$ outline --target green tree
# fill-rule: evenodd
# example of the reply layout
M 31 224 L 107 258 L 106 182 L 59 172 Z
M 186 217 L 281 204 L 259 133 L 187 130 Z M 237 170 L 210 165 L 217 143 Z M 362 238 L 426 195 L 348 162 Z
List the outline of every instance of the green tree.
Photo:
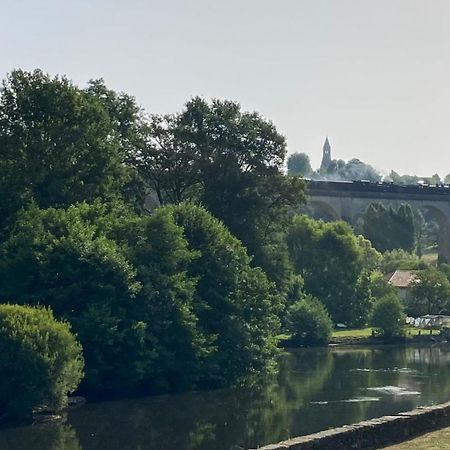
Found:
M 0 93 L 0 189 L 3 194 L 0 204 L 0 216 L 3 226 L 12 220 L 12 215 L 23 206 L 31 201 L 44 208 L 51 206 L 67 206 L 78 201 L 90 201 L 98 197 L 105 199 L 120 197 L 124 186 L 130 179 L 130 170 L 123 165 L 124 155 L 117 134 L 106 109 L 95 97 L 77 88 L 65 77 L 51 77 L 38 70 L 31 72 L 16 70 L 9 74 L 3 82 Z
M 404 313 L 404 308 L 398 295 L 398 294 L 391 293 L 383 297 L 375 302 L 371 318 L 371 325 L 379 330 L 384 336 L 389 337 L 397 336 L 402 334 L 404 329 L 406 317 Z
M 283 173 L 286 151 L 285 138 L 279 134 L 274 125 L 256 113 L 243 112 L 237 102 L 214 100 L 209 102 L 197 97 L 188 102 L 181 113 L 169 116 L 153 116 L 150 122 L 146 148 L 136 151 L 132 164 L 137 168 L 150 189 L 155 192 L 161 204 L 193 201 L 201 204 L 216 217 L 223 221 L 233 234 L 240 239 L 255 258 L 254 264 L 262 266 L 267 259 L 263 247 L 287 224 L 288 212 L 304 201 L 304 183 L 296 177 L 286 177 Z
M 427 267 L 427 264 L 421 260 L 414 254 L 401 249 L 395 249 L 393 250 L 384 252 L 381 259 L 380 268 L 381 272 L 385 274 L 392 272 L 396 270 L 412 270 L 423 269 Z
M 408 314 L 416 317 L 426 314 L 440 314 L 448 311 L 450 299 L 450 283 L 444 273 L 433 267 L 429 267 L 425 269 L 418 271 L 416 275 L 417 280 L 414 283 L 411 289 L 412 299 L 407 305 L 407 310 Z
M 287 233 L 287 242 L 292 262 L 296 272 L 304 279 L 304 288 L 306 292 L 318 298 L 327 308 L 335 322 L 350 323 L 354 320 L 361 321 L 361 312 L 367 309 L 366 306 L 370 296 L 367 290 L 367 295 L 361 296 L 356 294 L 357 290 L 361 293 L 364 283 L 361 278 L 366 270 L 365 264 L 372 264 L 372 258 L 366 258 L 369 253 L 366 243 L 354 235 L 349 225 L 343 222 L 335 222 L 327 223 L 320 221 L 316 221 L 305 216 L 295 216 Z
M 83 360 L 81 352 L 81 347 L 71 333 L 69 324 L 55 320 L 52 313 L 49 309 L 37 308 L 8 304 L 1 304 L 0 309 L 0 383 L 0 411 L 2 415 L 12 418 L 30 418 L 33 411 L 41 407 L 58 410 L 67 403 L 67 393 L 72 393 L 77 387 L 83 376 Z
M 212 344 L 215 350 L 209 354 L 207 361 L 207 372 L 204 376 L 206 382 L 220 385 L 239 378 L 248 373 L 262 370 L 276 351 L 274 337 L 280 328 L 277 316 L 280 306 L 273 287 L 261 270 L 250 266 L 250 259 L 241 243 L 215 218 L 202 208 L 191 204 L 183 204 L 176 206 L 168 207 L 178 225 L 182 227 L 190 250 L 199 255 L 192 261 L 187 273 L 197 281 L 194 297 L 194 308 L 199 328 Z
M 386 207 L 380 203 L 373 203 L 368 207 L 364 217 L 363 232 L 364 236 L 371 241 L 372 245 L 378 250 L 382 252 L 400 248 L 410 252 L 414 251 L 415 245 L 415 233 L 413 212 L 410 206 L 405 204 L 400 205 L 398 209 L 394 209 L 392 206 Z
M 324 305 L 317 299 L 311 296 L 307 296 L 302 299 L 294 303 L 289 309 L 289 329 L 293 335 L 293 341 L 299 345 L 325 345 L 330 341 L 332 333 L 332 321 Z
M 296 176 L 309 176 L 313 171 L 310 162 L 309 156 L 305 153 L 293 153 L 288 157 L 287 162 L 287 170 L 289 175 Z
M 109 383 L 121 381 L 126 386 L 126 380 L 117 375 L 121 367 L 131 371 L 133 362 L 126 359 L 130 354 L 126 347 L 138 348 L 139 332 L 136 322 L 127 315 L 132 300 L 141 287 L 136 279 L 136 270 L 124 254 L 120 246 L 100 232 L 94 222 L 89 219 L 90 205 L 82 204 L 65 209 L 50 208 L 44 211 L 34 207 L 20 213 L 13 232 L 0 249 L 0 290 L 2 298 L 9 298 L 18 303 L 41 304 L 51 307 L 56 315 L 69 321 L 83 345 L 86 364 L 86 385 L 109 388 Z

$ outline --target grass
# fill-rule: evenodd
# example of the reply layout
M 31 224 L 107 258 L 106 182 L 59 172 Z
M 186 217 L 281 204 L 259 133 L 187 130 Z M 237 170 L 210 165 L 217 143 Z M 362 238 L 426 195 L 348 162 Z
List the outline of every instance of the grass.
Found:
M 361 329 L 345 329 L 335 330 L 332 335 L 333 338 L 343 339 L 364 338 L 370 337 L 372 334 L 372 328 L 365 328 Z
M 444 429 L 426 434 L 418 438 L 413 439 L 397 445 L 386 447 L 385 450 L 450 450 L 450 428 L 446 428 Z
M 372 330 L 371 326 L 366 328 L 354 329 L 349 328 L 345 329 L 334 330 L 332 334 L 332 339 L 341 341 L 350 340 L 363 340 L 372 336 Z M 418 335 L 420 330 L 421 335 L 429 335 L 430 331 L 429 330 L 414 328 L 416 327 L 405 327 L 406 337 L 412 337 Z M 289 340 L 292 336 L 289 334 L 281 334 L 274 338 L 278 341 L 284 341 Z M 433 330 L 432 334 L 436 335 L 439 334 L 439 330 Z
M 360 339 L 367 338 L 372 336 L 372 328 L 368 327 L 369 328 L 355 329 L 343 329 L 334 331 L 332 337 L 334 339 Z M 413 327 L 406 327 L 406 336 L 413 336 L 418 335 L 420 330 L 421 335 L 430 333 L 430 330 L 421 329 Z M 432 334 L 437 334 L 440 332 L 434 329 Z

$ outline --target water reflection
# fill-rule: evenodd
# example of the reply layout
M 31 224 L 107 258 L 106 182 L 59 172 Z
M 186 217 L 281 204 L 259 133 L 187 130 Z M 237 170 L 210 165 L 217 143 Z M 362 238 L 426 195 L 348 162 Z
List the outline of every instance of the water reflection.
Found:
M 446 348 L 405 348 L 385 347 L 367 349 L 347 348 L 299 350 L 283 355 L 280 360 L 278 373 L 253 386 L 206 392 L 198 392 L 124 401 L 116 401 L 91 404 L 70 413 L 67 422 L 4 430 L 0 432 L 0 449 L 73 450 L 145 450 L 149 449 L 168 450 L 224 450 L 253 447 L 307 433 L 417 407 L 450 400 L 450 351 Z

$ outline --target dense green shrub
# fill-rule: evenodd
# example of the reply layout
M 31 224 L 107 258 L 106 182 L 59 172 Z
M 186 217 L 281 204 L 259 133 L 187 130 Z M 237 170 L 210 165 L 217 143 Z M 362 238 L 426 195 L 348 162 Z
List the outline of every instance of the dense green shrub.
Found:
M 203 373 L 203 380 L 208 383 L 221 384 L 234 380 L 247 373 L 261 370 L 275 353 L 276 349 L 274 337 L 280 327 L 277 313 L 280 307 L 278 296 L 274 295 L 274 287 L 260 269 L 251 267 L 251 260 L 241 242 L 231 234 L 223 224 L 201 207 L 190 204 L 183 204 L 167 208 L 172 212 L 178 225 L 182 227 L 190 249 L 199 255 L 189 263 L 188 274 L 197 281 L 194 297 L 194 309 L 199 327 L 210 343 L 210 352 L 206 360 L 206 369 Z
M 10 417 L 19 418 L 30 416 L 34 409 L 41 407 L 57 410 L 63 406 L 67 399 L 67 394 L 73 392 L 77 387 L 83 375 L 83 359 L 81 353 L 81 347 L 70 331 L 70 326 L 66 323 L 55 320 L 52 313 L 49 309 L 7 304 L 1 304 L 0 309 L 0 414 Z
M 311 296 L 307 296 L 292 305 L 289 310 L 289 328 L 295 343 L 301 345 L 323 345 L 329 343 L 332 333 L 332 321 L 326 309 L 319 300 Z
M 299 215 L 294 217 L 288 229 L 286 238 L 290 256 L 296 272 L 303 277 L 305 292 L 319 299 L 326 307 L 334 322 L 356 325 L 360 325 L 367 321 L 367 316 L 366 312 L 370 310 L 370 292 L 363 292 L 366 287 L 363 277 L 378 264 L 379 255 L 370 246 L 366 240 L 356 237 L 351 228 L 347 223 L 340 221 L 327 223 Z
M 160 208 L 150 216 L 138 217 L 120 205 L 82 204 L 63 209 L 50 208 L 43 210 L 33 207 L 21 212 L 9 239 L 0 246 L 0 297 L 9 298 L 20 304 L 41 304 L 52 307 L 56 316 L 69 321 L 83 346 L 86 363 L 86 378 L 81 388 L 92 391 L 166 391 L 187 389 L 205 384 L 219 385 L 231 382 L 243 375 L 261 369 L 275 352 L 274 336 L 278 331 L 277 300 L 273 286 L 260 269 L 251 268 L 250 259 L 241 243 L 216 219 L 203 209 L 192 205 Z
M 404 308 L 397 293 L 392 293 L 386 295 L 375 302 L 370 321 L 371 325 L 379 330 L 384 336 L 389 337 L 397 336 L 402 334 L 405 326 L 405 319 Z

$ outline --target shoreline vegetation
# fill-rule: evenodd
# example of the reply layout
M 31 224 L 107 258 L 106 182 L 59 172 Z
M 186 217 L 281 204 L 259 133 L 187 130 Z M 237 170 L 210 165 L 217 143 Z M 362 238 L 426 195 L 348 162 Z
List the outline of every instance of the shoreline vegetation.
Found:
M 22 312 L 4 316 L 9 328 L 0 328 L 3 343 L 0 383 L 0 418 L 28 418 L 33 411 L 64 408 L 69 394 L 101 398 L 206 390 L 239 384 L 248 377 L 266 373 L 275 363 L 279 345 L 305 346 L 407 342 L 412 331 L 403 332 L 406 314 L 411 317 L 450 312 L 450 264 L 431 266 L 421 259 L 422 249 L 436 243 L 437 224 L 406 204 L 387 208 L 380 204 L 371 204 L 357 225 L 316 214 L 308 203 L 307 183 L 302 177 L 286 173 L 287 141 L 272 122 L 255 111 L 243 111 L 239 102 L 193 97 L 176 114 L 158 115 L 145 112 L 133 96 L 109 89 L 103 80 L 91 80 L 82 88 L 63 76 L 52 76 L 41 71 L 13 70 L 0 85 L 0 301 L 4 308 Z M 387 282 L 386 274 L 399 268 L 417 271 L 417 282 L 411 288 L 411 302 L 402 300 L 398 289 Z M 24 361 L 37 361 L 30 372 L 29 392 L 22 400 L 14 380 L 14 363 L 20 355 Z M 34 316 L 38 323 L 25 333 L 24 318 Z M 46 328 L 57 330 L 59 338 L 48 342 Z M 348 329 L 333 332 L 333 324 L 344 324 Z M 36 308 L 44 308 L 48 318 L 39 316 Z M 377 329 L 374 338 L 368 325 Z
M 445 343 L 446 341 L 441 338 L 439 330 L 422 329 L 413 327 L 405 327 L 404 334 L 399 336 L 395 336 L 387 337 L 376 333 L 375 328 L 366 328 L 334 330 L 329 342 L 326 346 L 349 345 L 380 345 L 403 344 L 432 343 L 440 342 Z M 300 347 L 290 335 L 287 334 L 277 335 L 279 348 L 295 348 Z

